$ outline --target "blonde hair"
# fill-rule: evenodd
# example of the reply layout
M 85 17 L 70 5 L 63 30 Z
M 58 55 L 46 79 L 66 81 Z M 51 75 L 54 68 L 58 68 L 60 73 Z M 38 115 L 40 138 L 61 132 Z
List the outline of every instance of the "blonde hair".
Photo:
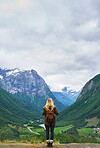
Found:
M 52 99 L 50 98 L 49 98 L 46 103 L 45 107 L 46 107 L 48 110 L 51 105 L 51 109 L 52 111 L 54 107 L 54 103 Z

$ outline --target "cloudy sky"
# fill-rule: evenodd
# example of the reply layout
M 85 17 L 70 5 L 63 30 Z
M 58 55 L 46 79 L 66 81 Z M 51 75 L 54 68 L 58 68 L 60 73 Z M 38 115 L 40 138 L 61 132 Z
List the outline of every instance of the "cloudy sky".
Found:
M 87 81 L 96 75 L 100 73 L 100 0 L 39 0 L 0 0 L 0 67 L 7 68 L 33 69 L 40 74 L 53 91 L 60 91 L 63 87 L 67 86 L 77 90 L 81 89 Z

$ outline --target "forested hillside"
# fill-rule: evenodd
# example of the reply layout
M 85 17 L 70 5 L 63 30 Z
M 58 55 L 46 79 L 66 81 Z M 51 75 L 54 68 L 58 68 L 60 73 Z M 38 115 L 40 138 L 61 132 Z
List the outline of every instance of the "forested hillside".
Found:
M 86 125 L 91 126 L 91 124 L 89 125 L 89 120 L 94 120 L 94 123 L 96 119 L 96 124 L 92 125 L 93 126 L 100 126 L 100 74 L 94 77 L 94 78 L 87 82 L 85 86 L 84 86 L 82 91 L 75 103 L 70 106 L 64 110 L 60 113 L 58 119 L 57 117 L 58 123 L 57 125 L 62 126 L 72 124 L 79 127 L 82 126 L 86 126 Z
M 17 124 L 22 125 L 23 123 L 27 123 L 29 120 L 33 120 L 38 119 L 40 118 L 41 114 L 36 108 L 36 107 L 31 104 L 28 103 L 24 101 L 19 99 L 20 98 L 17 98 L 11 94 L 7 92 L 1 88 L 0 89 L 0 126 L 5 126 L 3 125 L 9 123 L 13 124 Z

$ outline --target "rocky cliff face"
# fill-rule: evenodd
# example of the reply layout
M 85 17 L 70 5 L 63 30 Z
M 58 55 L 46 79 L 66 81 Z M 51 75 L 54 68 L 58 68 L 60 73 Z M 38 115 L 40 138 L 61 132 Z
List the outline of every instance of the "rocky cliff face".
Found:
M 57 100 L 54 96 L 45 82 L 42 77 L 38 75 L 36 71 L 32 70 L 22 70 L 15 68 L 17 69 L 4 69 L 0 68 L 0 86 L 7 91 L 24 100 L 34 104 L 40 109 L 38 110 L 42 110 L 43 106 L 45 105 L 46 101 L 49 97 L 53 98 L 54 101 L 58 108 L 58 110 L 61 110 L 65 108 L 65 106 L 58 101 Z
M 94 94 L 99 93 L 100 92 L 99 88 L 97 84 L 100 83 L 100 74 L 98 75 L 86 83 L 81 92 L 77 99 L 79 99 L 84 95 L 90 91 L 92 90 Z

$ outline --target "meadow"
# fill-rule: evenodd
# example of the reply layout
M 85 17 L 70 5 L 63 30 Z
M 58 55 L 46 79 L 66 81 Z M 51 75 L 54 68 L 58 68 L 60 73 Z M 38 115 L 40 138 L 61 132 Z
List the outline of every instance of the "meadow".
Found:
M 6 143 L 10 142 L 10 141 L 14 143 L 19 142 L 17 143 L 22 143 L 39 144 L 46 144 L 46 133 L 44 128 L 39 125 L 43 124 L 43 120 L 41 119 L 42 120 L 29 121 L 29 123 L 25 124 L 22 126 L 20 126 L 9 124 L 7 126 L 0 129 L 0 141 Z M 79 128 L 74 127 L 71 123 L 71 125 L 60 127 L 55 126 L 54 133 L 54 143 L 56 144 L 60 144 L 77 143 L 100 143 L 100 132 L 98 133 L 94 133 L 94 129 L 92 128 L 87 127 Z

